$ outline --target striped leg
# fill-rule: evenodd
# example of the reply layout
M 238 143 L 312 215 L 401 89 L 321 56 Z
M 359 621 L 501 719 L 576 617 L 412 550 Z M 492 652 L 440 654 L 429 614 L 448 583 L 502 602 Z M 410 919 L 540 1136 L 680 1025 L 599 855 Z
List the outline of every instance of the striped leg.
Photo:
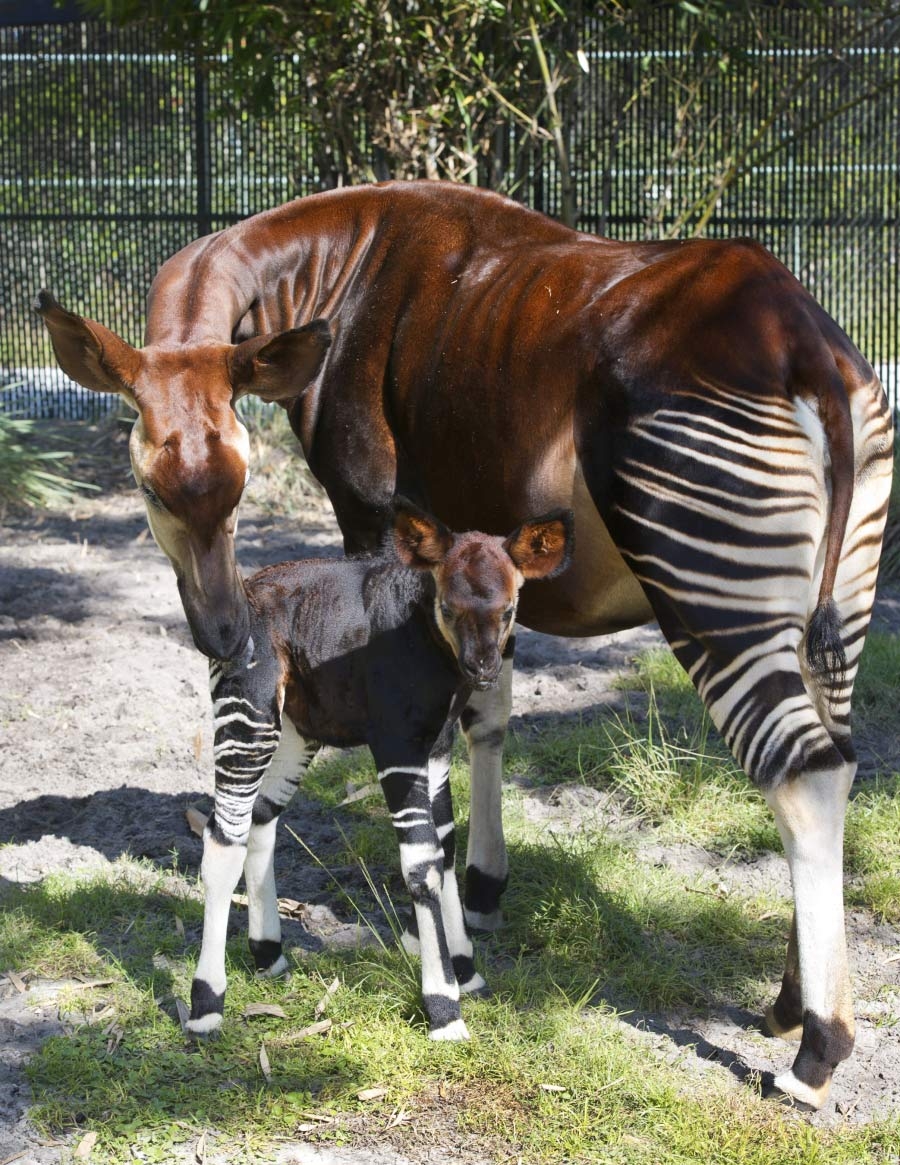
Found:
M 502 777 L 503 747 L 512 705 L 512 681 L 514 640 L 512 636 L 507 644 L 499 685 L 495 688 L 472 694 L 460 720 L 469 751 L 471 771 L 471 801 L 466 870 L 465 915 L 469 927 L 474 931 L 489 932 L 498 929 L 504 923 L 499 901 L 508 879 L 508 861 L 502 823 Z
M 250 686 L 242 682 L 245 672 L 236 675 L 214 663 L 209 668 L 214 711 L 215 809 L 204 831 L 204 853 L 200 869 L 205 891 L 204 929 L 201 951 L 191 990 L 191 1011 L 186 1030 L 201 1036 L 217 1029 L 222 1022 L 226 981 L 225 947 L 231 900 L 247 856 L 253 806 L 264 775 L 278 746 L 281 733 L 277 708 L 257 709 L 242 693 Z
M 489 995 L 486 980 L 475 970 L 473 946 L 466 927 L 455 868 L 455 830 L 449 774 L 451 754 L 449 744 L 447 750 L 437 755 L 433 753 L 429 763 L 429 781 L 432 815 L 443 850 L 443 882 L 441 896 L 441 909 L 451 960 L 460 991 L 465 994 Z
M 398 838 L 402 873 L 413 902 L 421 961 L 423 1003 L 428 1022 L 429 1038 L 436 1040 L 459 1040 L 468 1038 L 468 1031 L 461 1017 L 459 1001 L 460 990 L 453 964 L 443 917 L 444 850 L 432 815 L 429 766 L 386 767 L 378 774 Z
M 776 1078 L 778 1089 L 817 1108 L 825 1100 L 835 1065 L 851 1053 L 854 1029 L 842 905 L 842 840 L 846 800 L 855 769 L 848 717 L 852 684 L 869 617 L 890 476 L 890 424 L 881 393 L 857 392 L 852 401 L 856 480 L 833 593 L 843 624 L 846 670 L 832 664 L 829 675 L 814 674 L 807 661 L 807 628 L 826 609 L 817 607 L 824 566 L 830 497 L 825 436 L 818 416 L 801 402 L 737 398 L 706 384 L 704 394 L 685 395 L 630 425 L 617 475 L 617 541 L 652 602 L 664 632 L 737 760 L 768 798 L 783 839 L 794 887 L 795 917 L 781 992 L 769 1014 L 773 1032 L 801 1038 L 793 1067 Z M 829 655 L 837 661 L 831 625 Z
M 244 868 L 248 901 L 249 944 L 258 973 L 263 976 L 274 977 L 284 973 L 289 967 L 283 954 L 274 867 L 274 851 L 278 818 L 293 796 L 318 747 L 298 734 L 290 719 L 284 718 L 282 726 L 282 735 L 253 807 L 252 819 Z

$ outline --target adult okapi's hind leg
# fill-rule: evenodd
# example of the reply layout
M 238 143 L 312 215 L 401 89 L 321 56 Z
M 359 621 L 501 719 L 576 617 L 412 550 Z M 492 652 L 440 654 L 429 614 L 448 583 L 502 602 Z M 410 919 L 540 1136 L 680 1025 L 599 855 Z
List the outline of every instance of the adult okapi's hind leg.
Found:
M 829 435 L 815 411 L 798 400 L 733 397 L 714 389 L 672 398 L 647 415 L 632 421 L 622 445 L 612 520 L 619 546 L 649 596 L 664 632 L 737 760 L 765 795 L 774 812 L 790 866 L 796 912 L 781 993 L 769 1014 L 776 1033 L 801 1037 L 793 1067 L 775 1078 L 779 1090 L 815 1107 L 825 1100 L 835 1065 L 851 1053 L 854 1028 L 844 929 L 842 870 L 844 814 L 855 767 L 850 736 L 850 693 L 870 614 L 890 481 L 892 426 L 878 385 L 857 386 L 845 420 Z

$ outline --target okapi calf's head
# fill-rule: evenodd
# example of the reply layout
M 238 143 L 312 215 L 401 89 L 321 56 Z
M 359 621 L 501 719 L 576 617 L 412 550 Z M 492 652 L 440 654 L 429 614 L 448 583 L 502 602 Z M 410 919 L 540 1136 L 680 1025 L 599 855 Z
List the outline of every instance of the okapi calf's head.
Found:
M 133 474 L 145 501 L 151 532 L 175 569 L 181 598 L 197 649 L 212 659 L 241 659 L 247 654 L 251 623 L 243 583 L 235 562 L 234 541 L 238 504 L 249 476 L 249 437 L 233 407 L 238 398 L 251 392 L 270 402 L 294 398 L 318 376 L 331 341 L 327 324 L 320 319 L 292 331 L 254 338 L 236 345 L 212 343 L 136 349 L 100 324 L 65 310 L 48 291 L 40 292 L 34 305 L 49 330 L 58 362 L 67 375 L 91 391 L 118 393 L 138 414 L 129 443 Z
M 513 628 L 519 591 L 525 580 L 549 579 L 565 570 L 572 556 L 574 519 L 571 511 L 559 510 L 524 523 L 506 538 L 475 532 L 453 534 L 446 526 L 402 497 L 394 502 L 393 538 L 399 558 L 407 567 L 430 571 L 435 583 L 434 616 L 437 629 L 452 651 L 464 679 L 479 691 L 497 684 L 502 666 L 502 655 Z

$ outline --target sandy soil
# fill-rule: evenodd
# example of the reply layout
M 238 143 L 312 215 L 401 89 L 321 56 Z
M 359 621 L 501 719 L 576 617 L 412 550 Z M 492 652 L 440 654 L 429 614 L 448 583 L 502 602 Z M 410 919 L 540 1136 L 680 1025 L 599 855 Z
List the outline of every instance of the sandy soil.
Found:
M 127 852 L 169 866 L 176 851 L 179 867 L 191 875 L 199 866 L 201 842 L 186 829 L 185 806 L 208 798 L 213 780 L 205 662 L 191 646 L 170 567 L 147 534 L 142 504 L 133 492 L 120 491 L 78 504 L 70 515 L 8 520 L 0 529 L 0 885 L 37 880 L 53 870 L 108 862 Z M 849 922 L 860 1023 L 856 1052 L 838 1073 L 831 1102 L 815 1122 L 865 1121 L 897 1110 L 900 1094 L 900 981 L 898 931 L 855 912 Z M 622 699 L 611 683 L 638 651 L 661 640 L 655 628 L 644 628 L 601 640 L 565 641 L 524 632 L 519 639 L 514 714 L 525 727 L 540 718 L 603 714 Z M 0 1162 L 23 1150 L 22 1161 L 56 1162 L 61 1148 L 40 1144 L 27 1122 L 28 1090 L 20 1067 L 46 1036 L 62 1029 L 55 1000 L 58 985 L 33 981 L 25 992 L 0 976 Z M 679 1014 L 631 1015 L 631 1032 L 659 1055 L 742 1081 L 787 1060 L 786 1049 L 759 1035 L 755 1017 L 735 1010 L 705 1015 Z M 251 506 L 242 517 L 238 547 L 245 571 L 289 557 L 339 552 L 335 526 L 321 506 L 300 526 L 272 519 Z M 294 861 L 279 860 L 280 894 L 311 904 L 303 923 L 288 923 L 287 941 L 310 949 L 355 938 L 331 910 L 330 888 L 321 874 Z M 772 887 L 789 894 L 787 871 L 781 859 L 730 864 L 692 847 L 654 848 L 654 861 L 682 870 L 709 871 L 711 885 Z M 637 828 L 611 812 L 600 793 L 572 784 L 553 791 L 523 789 L 528 813 L 559 829 L 593 816 L 608 829 Z M 326 847 L 337 836 L 332 816 L 303 800 L 292 811 L 305 836 Z M 403 1159 L 375 1152 L 333 1157 L 297 1145 L 283 1160 L 340 1164 Z M 896 596 L 879 607 L 882 624 L 900 632 L 900 603 Z

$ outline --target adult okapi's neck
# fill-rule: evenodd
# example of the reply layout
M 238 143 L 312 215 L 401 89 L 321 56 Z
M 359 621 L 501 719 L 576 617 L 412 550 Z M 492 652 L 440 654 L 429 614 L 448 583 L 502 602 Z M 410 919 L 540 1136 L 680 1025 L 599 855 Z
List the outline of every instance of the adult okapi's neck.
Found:
M 145 343 L 164 347 L 240 341 L 305 325 L 316 318 L 332 318 L 339 313 L 349 288 L 363 266 L 370 266 L 372 245 L 377 232 L 384 233 L 384 220 L 363 211 L 363 204 L 348 197 L 349 191 L 309 197 L 254 217 L 221 232 L 190 244 L 164 264 L 151 287 Z

